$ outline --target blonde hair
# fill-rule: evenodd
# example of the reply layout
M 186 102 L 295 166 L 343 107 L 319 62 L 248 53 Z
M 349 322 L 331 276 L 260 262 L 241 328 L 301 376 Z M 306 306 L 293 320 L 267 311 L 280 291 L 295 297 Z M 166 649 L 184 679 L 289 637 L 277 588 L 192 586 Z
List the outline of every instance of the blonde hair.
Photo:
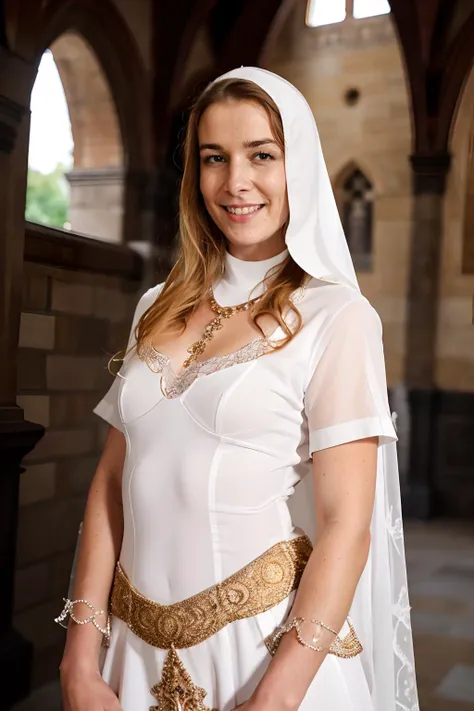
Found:
M 177 261 L 170 273 L 158 298 L 139 320 L 135 332 L 138 350 L 156 332 L 183 331 L 189 319 L 198 306 L 206 299 L 210 288 L 224 273 L 226 241 L 208 214 L 199 187 L 200 158 L 199 154 L 198 131 L 200 120 L 206 110 L 216 102 L 237 101 L 249 102 L 265 108 L 273 135 L 282 150 L 284 150 L 284 136 L 282 120 L 277 105 L 266 92 L 253 82 L 239 79 L 227 79 L 215 83 L 201 94 L 190 113 L 184 144 L 184 170 L 180 193 L 179 234 L 179 249 Z M 292 293 L 303 284 L 307 276 L 304 271 L 289 255 L 282 264 L 272 270 L 265 279 L 267 288 L 263 296 L 252 306 L 249 313 L 255 324 L 264 335 L 256 320 L 265 313 L 271 315 L 283 330 L 285 335 L 275 348 L 284 347 L 302 327 L 302 317 L 290 300 Z M 289 310 L 297 316 L 291 329 L 283 317 Z

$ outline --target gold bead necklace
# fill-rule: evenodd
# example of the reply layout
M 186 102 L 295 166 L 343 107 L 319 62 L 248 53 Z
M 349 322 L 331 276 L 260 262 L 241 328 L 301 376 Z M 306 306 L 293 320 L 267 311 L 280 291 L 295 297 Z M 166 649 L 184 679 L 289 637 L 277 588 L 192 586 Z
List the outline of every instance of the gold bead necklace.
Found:
M 220 330 L 224 326 L 223 321 L 229 319 L 234 315 L 241 312 L 247 311 L 253 303 L 257 301 L 259 297 L 238 305 L 230 307 L 224 307 L 219 305 L 215 299 L 212 288 L 209 291 L 209 304 L 212 311 L 216 314 L 212 321 L 205 327 L 202 337 L 191 345 L 186 351 L 191 355 L 183 362 L 183 367 L 187 368 L 203 354 L 208 344 L 213 338 L 216 331 Z

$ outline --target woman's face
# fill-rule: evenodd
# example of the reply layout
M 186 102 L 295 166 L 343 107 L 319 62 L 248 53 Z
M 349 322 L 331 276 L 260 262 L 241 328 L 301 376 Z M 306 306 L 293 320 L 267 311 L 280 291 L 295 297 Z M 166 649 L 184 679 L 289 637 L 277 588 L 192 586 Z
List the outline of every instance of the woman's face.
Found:
M 214 104 L 205 111 L 199 124 L 198 135 L 200 154 L 200 187 L 207 210 L 214 222 L 227 239 L 229 252 L 238 258 L 253 260 L 265 259 L 280 253 L 285 248 L 284 233 L 289 214 L 285 171 L 284 154 L 274 139 L 265 109 L 257 104 L 240 101 L 227 101 Z

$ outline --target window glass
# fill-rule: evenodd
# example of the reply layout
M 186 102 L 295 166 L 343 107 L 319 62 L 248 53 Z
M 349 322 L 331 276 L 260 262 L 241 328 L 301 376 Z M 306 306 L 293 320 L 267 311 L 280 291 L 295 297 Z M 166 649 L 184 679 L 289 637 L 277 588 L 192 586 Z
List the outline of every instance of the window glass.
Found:
M 390 13 L 391 9 L 388 0 L 354 0 L 354 18 L 360 19 Z
M 310 27 L 315 27 L 342 22 L 346 16 L 346 0 L 310 0 L 307 5 L 306 24 Z

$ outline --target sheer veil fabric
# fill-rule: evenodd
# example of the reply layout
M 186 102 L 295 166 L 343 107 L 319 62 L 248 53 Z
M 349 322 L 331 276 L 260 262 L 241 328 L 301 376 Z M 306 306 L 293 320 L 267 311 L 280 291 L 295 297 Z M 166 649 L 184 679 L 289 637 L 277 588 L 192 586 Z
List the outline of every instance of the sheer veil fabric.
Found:
M 363 654 L 363 663 L 375 711 L 418 711 L 418 706 L 407 580 L 395 432 L 392 436 L 379 437 L 376 497 L 371 528 L 371 548 L 367 565 L 358 586 L 350 614 L 356 628 L 367 642 Z M 285 142 L 285 161 L 290 213 L 290 220 L 286 234 L 287 247 L 292 257 L 309 275 L 323 282 L 345 285 L 351 289 L 360 291 L 339 215 L 322 151 L 317 127 L 310 107 L 297 89 L 281 77 L 262 69 L 243 67 L 220 76 L 218 80 L 235 78 L 252 81 L 266 91 L 279 107 L 283 123 Z M 357 376 L 368 381 L 370 390 L 383 392 L 384 421 L 391 417 L 386 396 L 385 374 L 377 365 L 383 362 L 381 331 L 377 329 L 365 339 L 364 368 Z M 305 477 L 290 500 L 293 522 L 312 537 L 315 526 L 311 477 Z M 335 389 L 322 383 L 313 389 L 317 398 L 326 393 L 328 398 L 340 397 L 347 398 L 346 409 L 352 407 L 350 400 L 357 401 L 357 387 Z M 325 446 L 331 446 L 331 421 L 324 422 Z M 328 348 L 326 382 L 331 382 L 331 361 Z M 339 326 L 350 334 L 351 323 L 346 318 Z M 321 364 L 317 378 L 324 378 L 324 372 Z M 312 406 L 311 411 L 317 413 L 319 408 Z M 349 358 L 345 366 L 352 367 Z

